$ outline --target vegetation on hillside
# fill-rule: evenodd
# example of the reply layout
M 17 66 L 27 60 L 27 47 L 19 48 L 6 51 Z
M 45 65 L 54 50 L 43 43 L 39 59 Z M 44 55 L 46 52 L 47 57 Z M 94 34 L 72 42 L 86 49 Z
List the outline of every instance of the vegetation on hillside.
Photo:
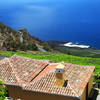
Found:
M 63 53 L 70 55 L 72 55 L 82 57 L 89 57 L 96 58 L 100 58 L 100 52 L 99 50 L 88 49 L 81 49 L 77 48 L 79 49 L 73 48 L 74 49 L 70 48 L 66 48 L 68 49 L 62 48 L 57 48 L 54 50 L 56 50 Z M 99 51 L 99 53 L 97 53 L 98 51 Z
M 47 51 L 51 51 L 51 47 L 49 46 L 47 42 L 42 41 L 35 37 L 30 35 L 26 29 L 22 29 L 17 31 L 7 26 L 0 22 L 0 50 L 11 51 L 15 51 L 20 50 L 24 51 L 29 50 L 38 50 L 38 45 L 40 48 L 40 46 Z
M 0 80 L 0 100 L 4 100 L 7 93 L 6 88 L 3 84 L 3 82 L 4 81 Z
M 0 55 L 4 55 L 10 57 L 14 55 L 15 54 L 21 56 L 28 57 L 29 58 L 40 59 L 44 60 L 42 59 L 47 60 L 48 60 L 56 62 L 63 62 L 61 61 L 74 64 L 83 65 L 95 66 L 94 77 L 94 83 L 96 88 L 99 83 L 100 85 L 100 58 L 95 58 L 83 57 L 79 57 L 65 54 L 59 53 L 54 53 L 48 52 L 42 53 L 44 52 L 38 52 L 34 51 L 33 53 L 33 51 L 29 52 L 30 51 L 25 52 L 21 51 L 19 52 L 0 52 Z
M 8 37 L 4 43 L 3 46 L 4 48 L 5 46 L 7 51 L 11 51 L 24 50 L 22 51 L 31 50 L 38 50 L 38 48 L 34 42 L 27 42 L 19 43 L 21 42 L 17 39 L 15 40 L 14 41 L 12 37 Z

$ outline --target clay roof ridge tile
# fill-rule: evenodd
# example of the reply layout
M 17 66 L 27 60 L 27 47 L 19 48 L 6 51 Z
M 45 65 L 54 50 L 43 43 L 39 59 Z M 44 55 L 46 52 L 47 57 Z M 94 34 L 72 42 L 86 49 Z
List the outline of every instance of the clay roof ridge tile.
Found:
M 27 60 L 30 60 L 42 62 L 49 63 L 49 60 L 39 60 L 26 57 L 20 56 L 19 56 L 15 54 L 15 56 L 14 54 L 11 58 L 15 57 L 23 59 L 23 58 Z
M 0 65 L 7 63 L 9 60 L 9 58 L 5 57 L 4 59 L 0 60 Z
M 44 77 L 49 74 L 55 71 L 54 69 L 52 70 L 40 77 L 36 80 L 33 81 L 26 85 L 26 87 L 31 86 L 29 85 L 33 85 Z
M 70 88 L 73 92 L 75 95 L 75 96 L 79 97 L 80 96 L 78 92 L 76 91 L 74 87 L 73 88 L 70 82 L 68 82 L 68 84 Z
M 9 61 L 9 64 L 12 70 L 12 72 L 15 76 L 18 83 L 22 83 L 22 80 L 19 78 L 15 68 L 14 68 L 12 63 Z

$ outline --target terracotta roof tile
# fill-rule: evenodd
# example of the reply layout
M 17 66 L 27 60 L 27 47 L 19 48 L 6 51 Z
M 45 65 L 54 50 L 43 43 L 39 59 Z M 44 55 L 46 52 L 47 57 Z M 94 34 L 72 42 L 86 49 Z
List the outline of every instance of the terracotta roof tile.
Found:
M 59 64 L 57 63 L 51 63 L 53 64 L 49 64 L 48 67 L 45 68 L 34 80 L 34 81 L 42 77 L 42 76 L 56 68 L 56 66 Z
M 5 58 L 4 60 L 0 61 L 0 78 L 7 84 L 17 85 L 21 85 L 25 84 L 25 88 L 24 86 L 23 89 L 28 90 L 41 92 L 55 94 L 67 96 L 73 96 L 77 97 L 81 96 L 82 92 L 83 92 L 85 87 L 91 76 L 95 67 L 93 66 L 82 66 L 71 64 L 65 63 L 61 63 L 66 67 L 64 68 L 65 72 L 65 80 L 68 80 L 68 84 L 67 87 L 61 87 L 61 88 L 56 86 L 55 69 L 58 64 L 60 64 L 60 63 L 50 63 L 46 61 L 40 60 L 31 59 L 14 55 L 13 57 L 9 58 Z
M 37 60 L 25 58 L 18 56 L 12 56 L 14 57 L 10 58 L 10 61 L 13 65 L 14 69 L 18 70 L 17 71 L 17 74 L 19 78 L 25 82 L 29 82 L 36 77 L 36 75 L 40 73 L 41 71 L 42 70 L 46 67 L 48 63 L 39 61 Z
M 55 82 L 56 84 L 55 71 L 52 72 L 48 73 L 43 77 L 38 80 L 39 81 L 34 82 L 34 85 L 33 83 L 28 86 L 27 86 L 23 89 L 26 89 L 36 91 L 48 93 L 56 94 L 70 96 L 76 96 L 76 95 L 70 87 L 68 83 L 68 85 L 65 89 L 65 87 L 58 88 L 60 87 L 56 87 L 56 86 Z
M 55 69 L 55 67 L 59 64 L 52 64 L 50 65 L 41 73 L 40 74 L 33 82 L 34 83 L 29 83 L 32 85 L 28 85 L 23 89 L 37 91 L 48 93 L 62 94 L 63 95 L 74 96 L 78 97 L 81 96 L 82 92 L 83 92 L 85 87 L 86 87 L 86 85 L 90 78 L 92 73 L 93 73 L 94 68 L 93 66 L 92 71 L 90 66 L 80 66 L 72 64 L 63 63 L 65 66 L 65 72 L 66 76 L 65 80 L 68 80 L 68 85 L 69 86 L 60 88 L 56 87 Z
M 10 59 L 6 57 L 4 59 L 0 60 L 0 64 L 2 64 L 8 61 Z
M 13 71 L 9 63 L 10 62 L 6 62 L 2 64 L 0 64 L 0 79 L 2 79 L 5 83 L 9 83 L 14 84 L 18 83 L 18 81 L 14 73 L 13 72 Z

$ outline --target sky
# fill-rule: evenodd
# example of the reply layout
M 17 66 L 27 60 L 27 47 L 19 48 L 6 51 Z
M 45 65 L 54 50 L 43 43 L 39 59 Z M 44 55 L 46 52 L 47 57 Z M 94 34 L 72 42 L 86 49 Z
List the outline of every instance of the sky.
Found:
M 94 45 L 95 46 L 99 45 L 100 39 L 99 40 L 100 32 L 100 28 L 99 30 L 100 24 L 100 0 L 5 0 L 1 0 L 0 3 L 0 20 L 9 26 L 17 30 L 21 28 L 27 28 L 31 35 L 35 36 L 43 40 L 64 40 L 74 42 L 78 42 L 86 44 Z

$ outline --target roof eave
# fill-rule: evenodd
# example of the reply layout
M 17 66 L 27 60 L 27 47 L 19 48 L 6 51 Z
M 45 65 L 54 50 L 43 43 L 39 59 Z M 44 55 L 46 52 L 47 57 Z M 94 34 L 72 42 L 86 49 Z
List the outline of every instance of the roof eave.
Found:
M 79 100 L 80 100 L 80 95 L 79 97 L 73 96 L 71 96 L 60 94 L 48 93 L 46 92 L 36 91 L 25 89 L 22 90 L 27 91 L 39 93 L 50 95 L 53 95 L 66 97 L 73 98 Z
M 27 91 L 39 93 L 50 95 L 62 96 L 65 97 L 74 98 L 78 100 L 80 100 L 80 97 L 72 96 L 64 95 L 60 94 L 48 93 L 44 92 L 36 91 L 25 89 L 23 89 L 24 88 L 20 85 L 13 84 L 5 83 L 4 84 L 4 85 L 9 86 L 15 86 L 23 88 L 22 89 L 22 90 Z

